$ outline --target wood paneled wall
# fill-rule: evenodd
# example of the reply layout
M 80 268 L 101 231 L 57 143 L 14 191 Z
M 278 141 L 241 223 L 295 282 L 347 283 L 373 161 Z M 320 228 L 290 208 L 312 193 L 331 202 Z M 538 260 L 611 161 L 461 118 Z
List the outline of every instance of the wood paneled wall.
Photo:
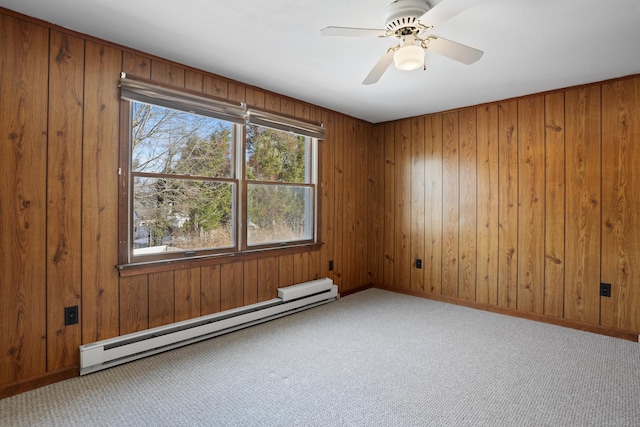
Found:
M 95 39 L 63 30 L 0 8 L 0 177 L 0 232 L 2 255 L 0 264 L 0 397 L 78 373 L 79 345 L 272 298 L 277 288 L 320 277 L 330 276 L 343 292 L 361 288 L 370 282 L 367 271 L 369 217 L 366 202 L 367 188 L 368 148 L 373 128 L 371 124 L 308 104 Z M 141 272 L 120 277 L 116 268 L 118 257 L 119 77 L 121 71 L 136 76 L 309 120 L 322 121 L 327 129 L 327 139 L 320 143 L 319 217 L 322 247 L 299 252 L 277 251 L 239 261 L 233 258 L 211 264 Z M 79 305 L 81 323 L 64 327 L 64 307 Z M 328 271 L 329 260 L 334 261 L 334 271 Z
M 640 147 L 640 77 L 634 76 L 608 82 L 375 125 L 370 156 L 370 197 L 379 207 L 372 211 L 370 245 L 385 248 L 370 253 L 369 274 L 372 282 L 383 287 L 486 308 L 497 307 L 503 312 L 528 313 L 539 319 L 563 319 L 575 325 L 593 325 L 640 334 Z M 600 297 L 600 282 L 612 284 L 612 297 Z M 416 259 L 422 259 L 423 269 L 415 268 Z
M 318 277 L 330 276 L 344 293 L 372 284 L 412 293 L 604 327 L 640 333 L 640 148 L 640 76 L 376 125 L 122 47 L 57 28 L 0 8 L 0 234 L 3 256 L 0 261 L 0 397 L 77 374 L 79 345 L 272 298 L 278 288 Z M 323 244 L 319 250 L 268 253 L 258 257 L 119 275 L 116 267 L 118 256 L 118 161 L 119 107 L 117 81 L 121 72 L 323 123 L 328 135 L 320 147 L 319 219 Z M 64 306 L 80 306 L 80 324 L 64 327 Z M 599 282 L 612 283 L 612 298 L 599 297 Z

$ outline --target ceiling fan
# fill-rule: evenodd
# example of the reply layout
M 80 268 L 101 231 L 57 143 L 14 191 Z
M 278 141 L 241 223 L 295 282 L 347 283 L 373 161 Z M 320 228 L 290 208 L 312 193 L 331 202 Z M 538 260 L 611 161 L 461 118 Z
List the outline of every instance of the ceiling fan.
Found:
M 385 29 L 354 28 L 329 26 L 321 30 L 322 36 L 374 36 L 382 38 L 395 37 L 401 41 L 398 45 L 390 47 L 378 61 L 362 83 L 366 85 L 376 83 L 384 73 L 392 61 L 399 70 L 413 70 L 424 66 L 425 51 L 429 50 L 457 61 L 468 65 L 477 61 L 483 55 L 483 51 L 428 33 L 434 27 L 468 9 L 476 0 L 446 0 L 432 8 L 425 0 L 395 0 L 385 8 L 384 15 Z

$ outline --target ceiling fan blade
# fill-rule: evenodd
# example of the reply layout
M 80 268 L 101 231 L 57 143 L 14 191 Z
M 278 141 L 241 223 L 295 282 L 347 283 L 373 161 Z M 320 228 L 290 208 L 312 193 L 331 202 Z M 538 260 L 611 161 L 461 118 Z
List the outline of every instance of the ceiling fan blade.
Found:
M 321 30 L 321 35 L 326 36 L 342 36 L 377 37 L 382 36 L 386 34 L 386 30 L 380 29 L 357 28 L 329 26 Z
M 446 21 L 467 10 L 478 3 L 478 0 L 444 0 L 426 12 L 419 20 L 423 24 L 432 27 L 434 27 Z
M 369 85 L 377 82 L 387 69 L 392 61 L 395 50 L 389 49 L 378 61 L 370 72 L 363 81 L 362 84 Z
M 479 60 L 482 56 L 484 52 L 480 50 L 437 36 L 433 36 L 428 38 L 428 42 L 426 45 L 427 49 L 441 55 L 465 64 L 469 65 Z

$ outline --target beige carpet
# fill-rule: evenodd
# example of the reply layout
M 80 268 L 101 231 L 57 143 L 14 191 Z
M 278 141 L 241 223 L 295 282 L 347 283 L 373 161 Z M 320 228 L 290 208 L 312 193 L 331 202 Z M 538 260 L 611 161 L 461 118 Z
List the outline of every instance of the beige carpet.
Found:
M 103 371 L 0 400 L 0 426 L 6 426 L 475 426 L 640 426 L 640 344 L 627 341 L 378 290 L 372 288 L 330 304 L 210 340 Z

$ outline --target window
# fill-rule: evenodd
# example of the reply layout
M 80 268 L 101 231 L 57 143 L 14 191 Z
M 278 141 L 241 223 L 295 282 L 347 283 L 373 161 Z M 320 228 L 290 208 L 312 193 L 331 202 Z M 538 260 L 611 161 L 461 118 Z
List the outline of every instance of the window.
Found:
M 131 105 L 131 154 L 133 255 L 156 254 L 160 252 L 192 251 L 235 247 L 234 213 L 237 207 L 233 197 L 237 192 L 238 181 L 234 169 L 234 142 L 237 132 L 235 124 L 209 117 L 133 101 Z
M 120 229 L 121 241 L 120 264 L 166 259 L 229 253 L 311 243 L 316 239 L 316 223 L 317 141 L 323 130 L 315 125 L 195 95 L 123 78 L 121 84 L 123 121 L 121 163 L 122 180 Z
M 312 216 L 314 187 L 311 176 L 310 154 L 311 138 L 261 126 L 251 125 L 247 127 L 245 150 L 246 204 L 247 218 L 247 245 L 251 246 L 288 241 L 312 240 Z

